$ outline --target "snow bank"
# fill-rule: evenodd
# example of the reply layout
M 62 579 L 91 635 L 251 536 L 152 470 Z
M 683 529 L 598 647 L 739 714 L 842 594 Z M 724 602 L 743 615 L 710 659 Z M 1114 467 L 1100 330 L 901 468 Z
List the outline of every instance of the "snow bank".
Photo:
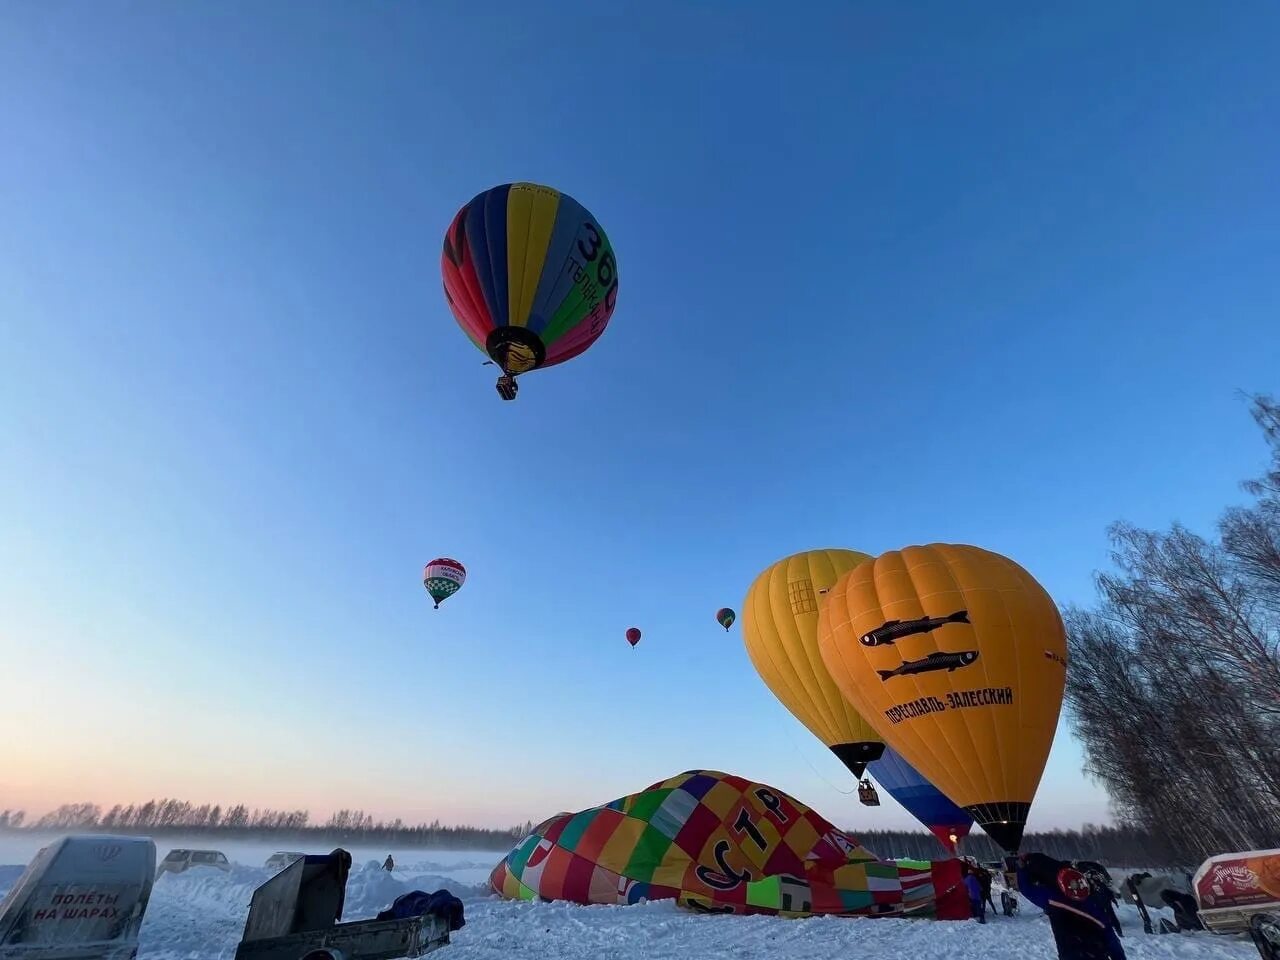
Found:
M 562 903 L 513 903 L 490 900 L 468 905 L 468 925 L 454 936 L 448 960 L 497 960 L 520 956 L 565 960 L 692 960 L 723 957 L 747 960 L 829 960 L 833 957 L 857 957 L 872 960 L 923 957 L 938 960 L 1055 960 L 1056 953 L 1046 917 L 1023 899 L 1020 916 L 989 918 L 988 924 L 918 920 L 818 917 L 804 920 L 691 915 L 667 902 L 628 906 L 579 907 Z M 1123 918 L 1129 935 L 1124 944 L 1130 960 L 1256 960 L 1256 950 L 1245 940 L 1219 938 L 1209 934 L 1143 936 L 1136 910 L 1127 910 Z
M 241 936 L 253 891 L 268 875 L 268 871 L 236 866 L 230 874 L 210 869 L 194 869 L 181 874 L 165 874 L 155 883 L 140 934 L 139 958 L 158 960 L 170 958 L 231 958 Z
M 918 957 L 941 960 L 1054 960 L 1056 955 L 1046 917 L 1024 900 L 1016 918 L 992 917 L 987 924 L 922 920 L 817 918 L 802 920 L 755 917 L 702 916 L 681 910 L 668 901 L 629 906 L 579 906 L 563 903 L 506 902 L 490 894 L 486 885 L 463 882 L 444 874 L 397 869 L 393 874 L 365 864 L 352 868 L 344 917 L 350 920 L 374 915 L 404 891 L 447 888 L 466 902 L 467 927 L 454 934 L 454 943 L 438 956 L 445 960 L 509 960 L 514 957 L 536 957 L 540 960 L 698 960 L 725 957 L 734 960 L 829 960 L 833 957 L 858 957 L 876 960 Z M 139 960 L 230 960 L 242 932 L 252 891 L 270 875 L 266 869 L 237 866 L 229 873 L 197 869 L 178 875 L 166 874 L 156 883 L 142 929 Z M 1257 952 L 1246 939 L 1208 934 L 1143 935 L 1137 909 L 1124 905 L 1119 909 L 1127 936 L 1124 942 L 1130 960 L 1256 960 Z M 0 896 L 18 879 L 23 866 L 0 866 Z
M 465 902 L 480 897 L 488 897 L 491 892 L 487 884 L 464 883 L 447 876 L 396 870 L 392 873 L 383 870 L 380 865 L 372 862 L 364 866 L 353 866 L 348 881 L 343 918 L 354 919 L 374 915 L 389 906 L 396 897 L 413 890 L 422 890 L 429 893 L 444 888 Z

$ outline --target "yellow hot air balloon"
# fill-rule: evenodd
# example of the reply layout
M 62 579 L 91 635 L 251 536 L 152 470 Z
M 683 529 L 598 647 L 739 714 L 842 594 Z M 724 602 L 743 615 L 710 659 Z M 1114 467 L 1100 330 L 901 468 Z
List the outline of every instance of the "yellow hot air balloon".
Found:
M 819 632 L 821 657 L 841 691 L 896 751 L 947 796 L 967 809 L 989 835 L 1011 853 L 1017 850 L 1055 733 L 1063 695 L 1067 662 L 1065 631 L 1055 603 L 1027 571 L 1006 557 L 970 545 L 932 544 L 888 552 L 840 577 L 822 604 Z
M 885 742 L 844 699 L 823 664 L 817 648 L 818 612 L 825 595 L 839 576 L 871 558 L 866 554 L 844 549 L 823 549 L 794 554 L 773 564 L 758 576 L 746 595 L 741 617 L 742 632 L 747 652 L 761 678 L 778 699 L 859 778 L 867 763 L 881 757 Z

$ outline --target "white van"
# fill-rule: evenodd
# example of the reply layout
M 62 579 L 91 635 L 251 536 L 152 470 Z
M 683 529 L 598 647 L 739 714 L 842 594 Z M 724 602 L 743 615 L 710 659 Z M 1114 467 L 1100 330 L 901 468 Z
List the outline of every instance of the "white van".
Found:
M 283 869 L 296 860 L 303 858 L 305 854 L 298 852 L 278 851 L 269 857 L 266 861 L 264 865 L 267 869 L 278 871 Z
M 156 879 L 166 872 L 182 873 L 191 868 L 201 866 L 212 867 L 225 872 L 230 872 L 230 863 L 223 853 L 211 850 L 195 850 L 180 848 L 171 850 L 166 856 L 157 870 Z

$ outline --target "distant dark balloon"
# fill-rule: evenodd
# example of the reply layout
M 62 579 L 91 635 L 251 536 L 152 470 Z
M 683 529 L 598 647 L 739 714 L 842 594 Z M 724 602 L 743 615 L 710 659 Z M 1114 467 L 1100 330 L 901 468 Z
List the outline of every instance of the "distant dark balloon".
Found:
M 641 631 L 634 627 L 627 629 L 625 636 L 628 643 L 633 647 L 638 643 L 641 638 Z
M 716 620 L 727 632 L 736 620 L 736 614 L 731 608 L 722 608 L 716 612 Z

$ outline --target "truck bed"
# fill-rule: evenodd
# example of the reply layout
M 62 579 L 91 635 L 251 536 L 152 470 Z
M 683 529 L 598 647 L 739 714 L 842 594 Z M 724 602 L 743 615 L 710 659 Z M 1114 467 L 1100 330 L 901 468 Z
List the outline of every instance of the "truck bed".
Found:
M 236 951 L 235 960 L 298 960 L 311 950 L 326 947 L 340 951 L 349 960 L 392 960 L 422 956 L 450 943 L 447 922 L 437 917 L 422 916 L 395 920 L 364 920 L 339 923 L 329 928 L 249 941 L 242 941 Z

